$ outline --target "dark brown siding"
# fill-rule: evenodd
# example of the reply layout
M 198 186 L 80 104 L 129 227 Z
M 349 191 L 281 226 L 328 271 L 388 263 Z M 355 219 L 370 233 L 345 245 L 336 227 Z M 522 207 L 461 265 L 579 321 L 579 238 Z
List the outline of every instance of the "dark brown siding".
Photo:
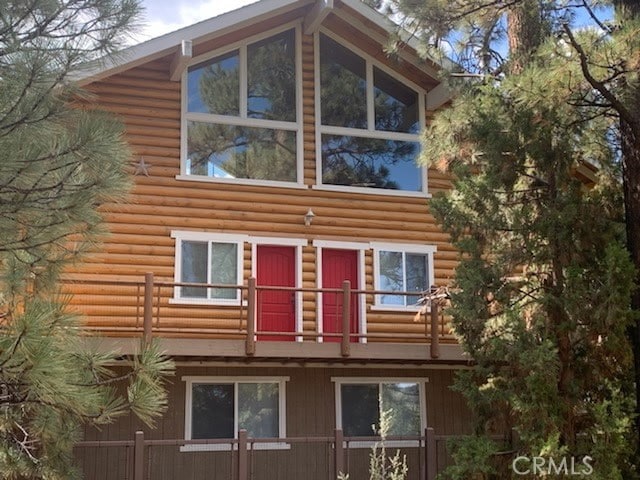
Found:
M 412 377 L 427 378 L 426 389 L 427 424 L 440 435 L 464 434 L 469 432 L 471 418 L 460 397 L 449 389 L 455 372 L 447 369 L 429 370 L 366 369 L 303 367 L 290 368 L 282 367 L 179 367 L 169 388 L 170 408 L 152 431 L 131 417 L 126 417 L 99 431 L 92 429 L 85 431 L 85 440 L 131 440 L 136 430 L 144 430 L 146 439 L 184 439 L 185 383 L 182 376 L 290 376 L 286 386 L 286 420 L 288 437 L 332 436 L 335 428 L 335 387 L 331 377 L 365 377 L 374 380 L 398 377 Z M 328 480 L 332 478 L 333 450 L 328 444 L 292 445 L 290 450 L 251 451 L 251 464 L 254 471 L 254 479 L 279 479 L 288 480 L 309 479 Z M 146 464 L 153 479 L 180 480 L 184 479 L 227 478 L 233 468 L 230 452 L 180 452 L 177 446 L 150 446 Z M 84 448 L 77 451 L 87 479 L 121 480 L 128 459 L 125 448 L 96 449 Z M 348 457 L 351 479 L 362 479 L 367 467 L 369 449 L 350 449 Z M 406 449 L 411 479 L 416 479 L 421 466 L 416 449 Z

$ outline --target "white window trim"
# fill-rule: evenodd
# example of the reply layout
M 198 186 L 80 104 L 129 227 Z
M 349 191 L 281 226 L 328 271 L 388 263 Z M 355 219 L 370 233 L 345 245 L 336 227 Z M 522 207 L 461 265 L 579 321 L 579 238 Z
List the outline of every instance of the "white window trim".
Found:
M 234 438 L 237 439 L 238 427 L 237 395 L 238 383 L 278 383 L 279 401 L 279 438 L 286 438 L 286 384 L 291 378 L 287 376 L 269 377 L 259 377 L 249 376 L 245 377 L 231 376 L 183 376 L 182 381 L 186 383 L 185 406 L 185 428 L 184 432 L 186 440 L 192 440 L 192 392 L 193 384 L 234 384 Z M 228 451 L 237 449 L 237 445 L 227 444 L 191 444 L 180 446 L 180 452 L 201 451 Z M 261 442 L 252 444 L 255 450 L 273 450 L 290 449 L 290 444 L 282 442 L 272 443 Z
M 426 91 L 408 79 L 400 75 L 362 50 L 328 29 L 321 27 L 314 35 L 314 76 L 316 80 L 314 90 L 316 145 L 316 184 L 312 188 L 320 190 L 328 190 L 348 192 L 357 192 L 369 194 L 429 198 L 427 168 L 423 166 L 418 166 L 421 172 L 422 190 L 418 192 L 377 188 L 344 186 L 327 184 L 322 184 L 322 134 L 329 134 L 355 136 L 403 141 L 421 142 L 421 132 L 425 129 L 426 107 Z M 332 126 L 323 126 L 321 122 L 321 96 L 320 73 L 320 33 L 327 36 L 359 56 L 365 61 L 366 73 L 367 129 L 362 129 Z M 373 67 L 377 68 L 391 76 L 413 90 L 418 94 L 419 134 L 411 134 L 400 132 L 391 132 L 375 130 Z
M 359 290 L 366 290 L 365 277 L 365 251 L 370 249 L 370 245 L 366 243 L 354 242 L 347 242 L 327 240 L 313 240 L 312 244 L 316 249 L 316 284 L 318 289 L 323 288 L 323 274 L 322 270 L 323 248 L 333 249 L 352 250 L 357 251 L 358 259 L 358 284 L 355 288 Z M 358 295 L 359 323 L 359 331 L 362 335 L 367 333 L 366 308 L 366 295 Z M 317 334 L 323 334 L 323 314 L 322 293 L 318 293 L 317 308 Z M 367 339 L 361 336 L 358 343 L 367 343 Z M 321 344 L 324 340 L 319 336 L 316 340 Z
M 181 134 L 180 157 L 180 173 L 176 176 L 176 180 L 184 180 L 252 185 L 306 188 L 304 184 L 304 157 L 302 83 L 302 36 L 301 32 L 302 20 L 300 19 L 263 32 L 195 57 L 189 62 L 189 66 L 197 64 L 209 59 L 235 50 L 239 50 L 240 111 L 238 116 L 213 115 L 187 111 L 188 105 L 188 68 L 182 73 L 181 88 Z M 187 174 L 187 124 L 189 120 L 204 121 L 210 123 L 287 130 L 296 132 L 296 182 L 271 180 L 237 179 L 229 179 Z M 248 45 L 291 29 L 295 31 L 296 104 L 296 121 L 292 122 L 247 118 L 247 80 L 246 53 Z
M 247 239 L 251 244 L 252 251 L 251 274 L 254 278 L 257 278 L 257 245 L 285 246 L 291 246 L 295 248 L 296 263 L 295 280 L 295 288 L 299 289 L 302 288 L 303 269 L 302 262 L 303 264 L 302 251 L 303 247 L 308 245 L 308 240 L 306 239 L 279 237 L 262 237 L 252 236 Z M 298 291 L 295 294 L 296 309 L 295 312 L 295 333 L 302 333 L 303 329 L 303 297 L 302 292 Z M 296 336 L 296 342 L 303 342 L 303 336 Z M 258 316 L 254 316 L 256 321 Z M 255 330 L 258 325 L 254 325 Z M 254 340 L 258 340 L 256 335 Z
M 403 244 L 399 243 L 389 243 L 373 242 L 369 244 L 373 251 L 374 281 L 374 290 L 382 290 L 380 283 L 380 266 L 379 255 L 381 251 L 389 251 L 405 253 L 411 253 L 426 254 L 428 258 L 428 272 L 427 272 L 429 284 L 427 288 L 434 284 L 434 254 L 437 250 L 437 246 L 431 245 Z M 374 311 L 388 311 L 417 312 L 422 307 L 415 305 L 386 305 L 381 303 L 379 294 L 374 295 L 374 303 L 370 309 Z
M 244 253 L 244 242 L 249 238 L 245 235 L 201 232 L 183 231 L 171 231 L 171 237 L 175 239 L 174 282 L 180 283 L 182 274 L 182 241 L 190 241 L 207 242 L 210 250 L 211 246 L 211 242 L 218 243 L 231 243 L 237 245 L 237 273 L 237 284 L 241 285 L 243 281 Z M 236 290 L 236 295 L 234 299 L 193 298 L 181 296 L 181 286 L 174 286 L 173 298 L 169 299 L 169 304 L 212 305 L 239 305 L 242 297 L 240 290 Z M 211 275 L 210 266 L 207 265 L 207 283 L 211 283 Z
M 419 391 L 420 413 L 420 434 L 421 436 L 427 427 L 426 400 L 426 385 L 429 381 L 429 377 L 391 377 L 387 378 L 373 377 L 332 377 L 331 380 L 334 384 L 335 397 L 336 429 L 343 429 L 342 420 L 341 386 L 344 384 L 362 384 L 377 385 L 399 383 L 414 383 L 418 384 Z M 385 447 L 417 447 L 425 444 L 422 442 L 408 440 L 384 441 Z M 377 442 L 365 441 L 352 441 L 348 443 L 348 448 L 371 448 Z M 345 448 L 347 446 L 345 441 Z

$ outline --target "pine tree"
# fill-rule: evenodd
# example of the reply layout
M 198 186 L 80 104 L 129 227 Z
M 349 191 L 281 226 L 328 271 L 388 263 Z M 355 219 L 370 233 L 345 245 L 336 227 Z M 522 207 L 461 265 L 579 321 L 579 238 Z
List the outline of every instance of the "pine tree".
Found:
M 129 370 L 116 372 L 109 367 L 116 355 L 91 352 L 78 331 L 78 319 L 68 313 L 57 281 L 63 268 L 81 257 L 82 253 L 95 246 L 104 230 L 98 207 L 108 201 L 122 199 L 129 186 L 124 167 L 130 161 L 130 152 L 123 136 L 123 127 L 115 118 L 91 107 L 91 96 L 74 85 L 72 78 L 89 61 L 94 61 L 120 48 L 141 10 L 135 0 L 11 0 L 0 2 L 0 419 L 0 479 L 75 479 L 71 450 L 83 424 L 100 425 L 132 410 L 149 425 L 167 404 L 162 381 L 172 368 L 154 345 L 144 345 Z
M 634 326 L 631 306 L 637 311 L 637 274 L 624 249 L 623 222 L 626 218 L 628 250 L 636 266 L 640 266 L 634 252 L 640 248 L 640 239 L 628 231 L 640 222 L 640 213 L 627 191 L 640 181 L 640 173 L 629 179 L 636 149 L 623 146 L 634 138 L 624 122 L 635 97 L 638 48 L 633 9 L 619 9 L 626 14 L 614 28 L 598 20 L 600 29 L 575 29 L 571 21 L 576 10 L 562 2 L 524 0 L 497 2 L 427 0 L 421 3 L 393 1 L 407 14 L 407 24 L 426 39 L 453 38 L 462 43 L 460 62 L 481 80 L 464 84 L 451 108 L 437 115 L 425 138 L 424 161 L 452 172 L 455 184 L 450 196 L 433 201 L 433 210 L 463 255 L 454 280 L 461 291 L 452 300 L 451 315 L 461 343 L 477 363 L 477 368 L 460 376 L 456 384 L 478 416 L 477 436 L 458 445 L 458 465 L 450 472 L 454 478 L 469 478 L 474 472 L 504 478 L 517 477 L 508 462 L 514 457 L 496 455 L 498 447 L 484 435 L 512 428 L 521 436 L 515 454 L 556 458 L 591 456 L 595 459 L 593 478 L 630 478 L 635 473 L 629 463 L 632 395 L 628 375 L 632 364 L 627 332 Z M 586 185 L 576 174 L 585 164 L 598 166 L 596 185 Z M 583 1 L 583 11 L 596 23 L 595 4 Z M 423 30 L 435 21 L 439 30 Z

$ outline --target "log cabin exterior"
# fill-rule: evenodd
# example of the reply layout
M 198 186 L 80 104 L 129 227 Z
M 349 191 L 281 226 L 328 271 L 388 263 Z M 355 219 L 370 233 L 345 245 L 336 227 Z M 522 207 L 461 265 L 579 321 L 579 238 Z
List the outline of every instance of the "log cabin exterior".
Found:
M 69 307 L 81 313 L 95 348 L 117 348 L 123 355 L 136 354 L 141 336 L 156 338 L 177 363 L 176 377 L 169 386 L 170 408 L 155 430 L 145 429 L 130 417 L 98 431 L 87 430 L 77 455 L 86 479 L 154 478 L 335 479 L 340 470 L 354 479 L 367 478 L 369 440 L 383 408 L 396 411 L 390 434 L 407 455 L 410 479 L 431 478 L 446 463 L 445 436 L 467 433 L 472 422 L 461 398 L 449 389 L 456 370 L 470 365 L 436 308 L 426 315 L 417 315 L 417 293 L 450 282 L 458 255 L 429 212 L 429 197 L 450 186 L 446 176 L 415 165 L 420 131 L 432 113 L 449 101 L 435 63 L 420 59 L 409 38 L 392 58 L 384 52 L 392 27 L 386 19 L 357 0 L 264 0 L 130 48 L 118 60 L 86 73 L 81 81 L 95 96 L 95 105 L 121 117 L 136 158 L 130 167 L 135 186 L 127 201 L 104 208 L 110 234 L 98 250 L 64 278 L 64 290 L 72 294 Z M 141 455 L 132 439 L 137 430 L 145 431 Z

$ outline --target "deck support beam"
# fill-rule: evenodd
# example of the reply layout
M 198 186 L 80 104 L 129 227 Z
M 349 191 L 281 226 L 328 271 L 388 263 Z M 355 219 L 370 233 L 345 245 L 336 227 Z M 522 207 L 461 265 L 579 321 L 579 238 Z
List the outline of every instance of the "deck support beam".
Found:
M 439 307 L 437 301 L 432 301 L 430 309 L 430 341 L 430 355 L 432 359 L 436 359 L 440 357 L 439 332 L 439 327 L 438 323 L 439 315 Z
M 150 272 L 145 273 L 144 293 L 143 316 L 143 340 L 145 344 L 149 343 L 152 338 L 153 307 L 154 274 Z
M 255 338 L 256 316 L 256 278 L 251 276 L 248 280 L 247 317 L 247 334 L 245 346 L 245 352 L 247 356 L 253 356 L 255 353 Z
M 350 321 L 351 287 L 350 280 L 344 280 L 342 286 L 342 330 L 341 353 L 342 357 L 350 357 Z
M 331 11 L 333 8 L 333 0 L 317 0 L 312 8 L 305 17 L 303 23 L 303 30 L 305 35 L 309 35 L 314 33 L 318 29 L 322 22 Z
M 433 111 L 437 110 L 448 102 L 452 99 L 451 94 L 447 85 L 443 81 L 434 88 L 427 93 L 426 98 L 426 111 Z
M 180 80 L 184 71 L 192 57 L 192 40 L 182 40 L 178 50 L 171 62 L 169 72 L 169 77 L 171 81 L 175 82 Z

